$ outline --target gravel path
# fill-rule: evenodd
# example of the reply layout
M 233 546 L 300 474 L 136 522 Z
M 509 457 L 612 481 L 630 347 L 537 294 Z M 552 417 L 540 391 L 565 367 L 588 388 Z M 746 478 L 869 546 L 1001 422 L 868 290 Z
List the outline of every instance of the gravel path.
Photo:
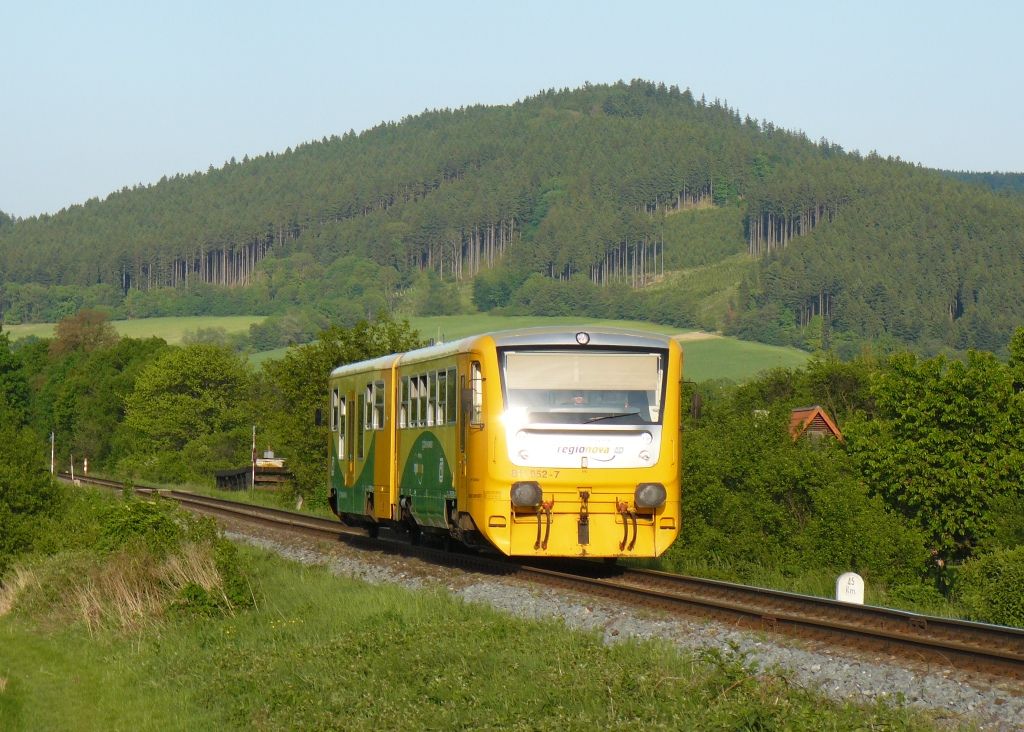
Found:
M 929 709 L 951 728 L 968 727 L 997 731 L 1024 730 L 1024 684 L 1009 679 L 990 684 L 946 668 L 910 668 L 888 656 L 870 656 L 733 628 L 714 621 L 697 621 L 661 615 L 576 593 L 536 587 L 517 579 L 490 576 L 387 555 L 368 554 L 341 544 L 332 544 L 296 537 L 278 531 L 229 521 L 225 523 L 228 538 L 262 547 L 300 563 L 325 565 L 335 573 L 375 583 L 399 584 L 410 589 L 441 586 L 467 602 L 486 604 L 510 615 L 530 619 L 561 618 L 568 627 L 601 633 L 607 644 L 629 639 L 664 639 L 685 650 L 716 649 L 730 653 L 738 652 L 762 668 L 778 667 L 796 684 L 818 690 L 835 699 L 870 703 L 879 699 Z

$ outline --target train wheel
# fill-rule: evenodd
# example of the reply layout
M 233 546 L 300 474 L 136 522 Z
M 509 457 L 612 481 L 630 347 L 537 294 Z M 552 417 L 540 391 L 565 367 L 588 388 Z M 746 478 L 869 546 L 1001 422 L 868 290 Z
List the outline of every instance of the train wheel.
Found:
M 377 522 L 373 522 L 367 525 L 368 536 L 374 539 L 378 538 L 379 534 L 380 527 Z

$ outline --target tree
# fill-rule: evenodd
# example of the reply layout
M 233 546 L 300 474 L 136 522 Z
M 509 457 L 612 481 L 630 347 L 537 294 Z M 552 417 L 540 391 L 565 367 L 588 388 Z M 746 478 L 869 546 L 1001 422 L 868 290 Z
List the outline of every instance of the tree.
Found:
M 56 431 L 59 454 L 66 455 L 68 451 L 80 458 L 87 457 L 91 465 L 98 468 L 108 466 L 111 459 L 118 427 L 124 418 L 126 397 L 132 393 L 136 379 L 143 368 L 168 349 L 165 342 L 156 338 L 142 340 L 126 338 L 119 341 L 112 347 L 84 353 L 73 353 L 62 363 L 54 364 L 47 374 L 48 381 L 44 388 L 50 408 L 48 417 L 38 428 Z
M 856 571 L 890 586 L 916 582 L 927 554 L 922 533 L 876 498 L 872 500 L 843 449 L 833 441 L 817 442 L 807 438 L 794 441 L 788 431 L 789 408 L 779 405 L 754 412 L 745 391 L 736 389 L 710 403 L 703 416 L 687 430 L 683 453 L 683 510 L 686 519 L 686 540 L 674 543 L 665 559 L 683 572 L 702 572 L 737 581 L 762 581 L 766 568 L 784 573 Z M 778 370 L 753 390 L 760 393 L 779 389 L 771 383 L 788 380 L 793 391 L 796 379 L 792 373 Z
M 263 427 L 264 440 L 269 440 L 274 448 L 289 460 L 297 492 L 309 501 L 315 499 L 322 503 L 326 502 L 326 492 L 324 488 L 328 435 L 326 427 L 314 427 L 314 415 L 317 409 L 327 412 L 327 381 L 331 370 L 340 365 L 412 349 L 420 345 L 419 334 L 410 328 L 408 322 L 396 323 L 386 317 L 372 322 L 362 321 L 352 328 L 333 327 L 321 333 L 316 342 L 290 349 L 282 359 L 265 362 L 261 376 L 260 414 L 274 414 L 274 419 Z
M 855 421 L 846 432 L 850 452 L 873 491 L 925 530 L 939 561 L 961 560 L 970 556 L 978 543 L 992 529 L 986 517 L 996 497 L 1019 495 L 1021 469 L 1024 465 L 1020 407 L 1013 392 L 1010 370 L 990 353 L 969 352 L 966 364 L 941 357 L 920 361 L 910 353 L 899 354 L 891 358 L 886 369 L 876 375 L 872 388 L 878 419 Z
M 1013 389 L 1015 394 L 1019 394 L 1024 392 L 1024 327 L 1016 329 L 1009 345 L 1009 355 L 1008 366 L 1010 369 Z
M 126 455 L 118 465 L 123 471 L 149 478 L 167 480 L 208 479 L 214 469 L 232 467 L 249 462 L 250 456 L 249 430 L 254 416 L 251 403 L 252 377 L 244 362 L 227 348 L 208 344 L 195 344 L 168 352 L 141 370 L 125 403 L 125 414 L 120 436 Z
M 29 395 L 28 384 L 20 364 L 10 349 L 10 343 L 8 335 L 0 332 L 0 416 L 8 424 L 20 425 L 24 424 L 27 414 Z
M 116 343 L 119 337 L 113 325 L 109 323 L 109 314 L 101 310 L 84 309 L 75 314 L 56 323 L 56 336 L 50 347 L 51 353 L 58 356 L 77 351 L 89 352 L 109 347 Z
M 14 556 L 31 548 L 38 532 L 41 519 L 56 511 L 59 491 L 48 472 L 45 441 L 28 428 L 19 428 L 3 420 L 3 404 L 0 404 L 0 442 L 3 446 L 0 456 L 0 576 L 2 576 Z

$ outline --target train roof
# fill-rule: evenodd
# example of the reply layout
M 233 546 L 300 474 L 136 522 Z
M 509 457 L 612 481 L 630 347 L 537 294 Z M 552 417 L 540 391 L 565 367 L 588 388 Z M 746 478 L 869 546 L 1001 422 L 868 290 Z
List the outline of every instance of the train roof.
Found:
M 371 370 L 381 370 L 394 366 L 397 359 L 401 364 L 424 362 L 472 350 L 482 339 L 490 338 L 498 348 L 533 346 L 564 346 L 578 348 L 582 345 L 577 339 L 578 334 L 585 333 L 589 339 L 586 347 L 666 348 L 671 340 L 668 336 L 607 327 L 591 327 L 541 326 L 498 331 L 479 334 L 448 342 L 432 345 L 400 354 L 394 354 L 365 361 L 339 366 L 331 372 L 331 378 Z
M 589 339 L 588 345 L 592 347 L 608 346 L 650 348 L 665 348 L 670 340 L 668 336 L 609 327 L 583 327 L 547 326 L 500 331 L 490 334 L 498 347 L 507 347 L 529 345 L 555 346 L 562 345 L 576 347 L 581 345 L 577 339 L 578 334 L 585 333 Z
M 361 373 L 365 371 L 385 370 L 391 368 L 396 360 L 400 358 L 402 354 L 391 354 L 377 358 L 343 365 L 335 368 L 331 373 L 331 378 L 354 373 Z

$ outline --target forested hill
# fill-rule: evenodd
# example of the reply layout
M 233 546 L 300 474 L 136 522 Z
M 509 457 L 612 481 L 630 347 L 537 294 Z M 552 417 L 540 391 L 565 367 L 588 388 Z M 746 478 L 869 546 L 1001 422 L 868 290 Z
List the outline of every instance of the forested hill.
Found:
M 513 105 L 427 112 L 366 131 L 307 143 L 281 154 L 230 162 L 201 174 L 179 175 L 46 216 L 0 224 L 0 306 L 8 323 L 85 305 L 104 305 L 124 315 L 237 310 L 280 312 L 304 306 L 325 318 L 346 321 L 359 312 L 388 307 L 424 312 L 460 306 L 452 284 L 474 282 L 474 301 L 485 310 L 645 317 L 681 325 L 705 325 L 772 342 L 853 348 L 866 339 L 911 343 L 923 351 L 971 347 L 1002 349 L 1024 316 L 1024 201 L 895 160 L 844 152 L 840 147 L 744 117 L 723 103 L 695 99 L 687 90 L 639 81 L 541 93 Z
M 943 171 L 949 176 L 958 180 L 974 183 L 988 187 L 995 191 L 1013 194 L 1024 194 L 1024 173 Z

